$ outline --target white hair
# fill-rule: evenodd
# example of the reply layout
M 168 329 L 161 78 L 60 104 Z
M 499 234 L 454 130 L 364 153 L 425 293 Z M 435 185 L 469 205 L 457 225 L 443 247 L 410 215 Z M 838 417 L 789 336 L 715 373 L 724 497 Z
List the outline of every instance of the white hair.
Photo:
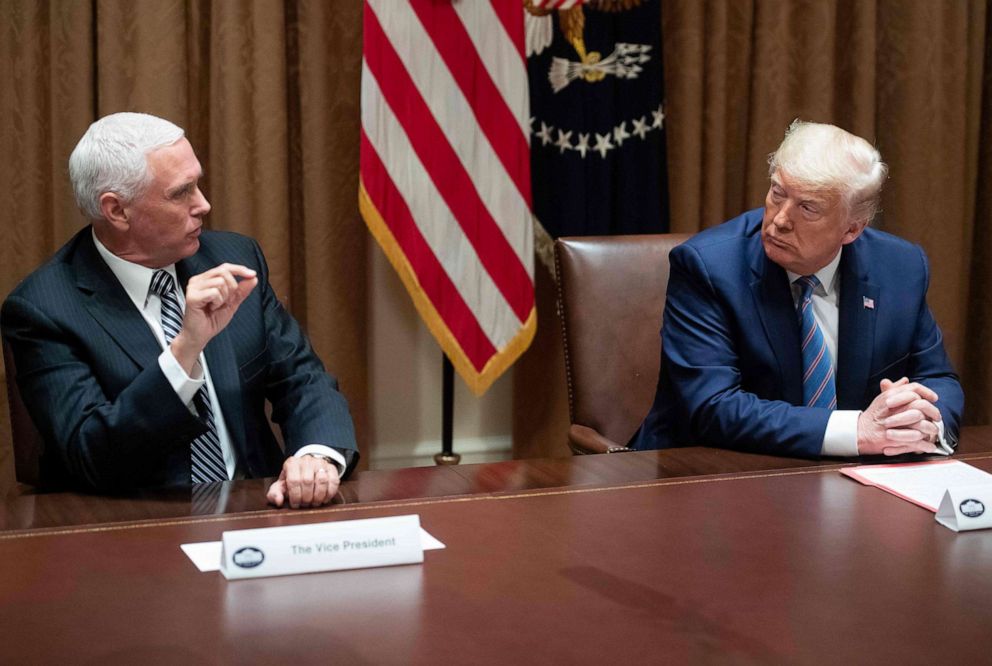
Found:
M 805 188 L 839 195 L 850 216 L 856 220 L 870 223 L 879 208 L 881 190 L 888 173 L 888 167 L 882 160 L 879 151 L 865 140 L 833 125 L 806 122 L 796 119 L 789 127 L 782 142 L 776 151 L 769 156 L 769 175 L 773 176 L 778 169 L 785 172 L 791 180 Z
M 168 121 L 148 114 L 124 112 L 108 115 L 91 124 L 74 149 L 69 159 L 69 175 L 78 206 L 90 220 L 101 219 L 100 196 L 107 192 L 115 192 L 126 202 L 132 202 L 143 193 L 151 178 L 147 162 L 147 154 L 159 148 L 173 144 L 183 138 L 185 130 Z

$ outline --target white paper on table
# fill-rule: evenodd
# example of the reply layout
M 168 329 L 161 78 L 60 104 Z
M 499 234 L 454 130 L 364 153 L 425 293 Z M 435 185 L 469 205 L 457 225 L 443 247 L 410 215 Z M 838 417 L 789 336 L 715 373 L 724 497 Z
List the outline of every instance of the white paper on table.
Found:
M 952 460 L 884 465 L 864 465 L 842 469 L 841 473 L 864 484 L 874 486 L 936 513 L 937 509 L 946 490 L 950 487 L 984 485 L 992 484 L 992 474 L 979 469 L 961 461 Z
M 220 569 L 222 549 L 222 541 L 200 542 L 180 545 L 181 549 L 201 572 L 216 571 Z M 445 545 L 422 528 L 420 529 L 421 545 L 423 550 L 444 549 Z

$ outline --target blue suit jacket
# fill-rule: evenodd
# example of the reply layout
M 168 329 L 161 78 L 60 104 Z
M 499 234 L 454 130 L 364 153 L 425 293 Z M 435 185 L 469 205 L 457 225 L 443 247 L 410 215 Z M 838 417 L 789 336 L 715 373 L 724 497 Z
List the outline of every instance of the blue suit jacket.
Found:
M 43 484 L 103 491 L 190 483 L 189 444 L 206 426 L 183 405 L 159 368 L 160 345 L 117 279 L 97 252 L 88 226 L 60 249 L 50 261 L 26 278 L 10 295 L 2 307 L 2 333 L 14 352 L 19 389 L 33 420 L 46 441 L 41 466 Z M 249 477 L 277 476 L 284 458 L 306 444 L 323 443 L 341 450 L 352 465 L 357 459 L 354 430 L 345 400 L 313 351 L 296 321 L 281 305 L 268 282 L 268 268 L 258 244 L 239 234 L 203 231 L 198 253 L 176 264 L 177 274 L 184 289 L 189 278 L 226 261 L 245 265 L 258 271 L 259 282 L 224 330 L 206 345 L 205 356 L 240 468 Z M 285 455 L 273 435 L 265 415 L 265 399 L 272 403 L 272 420 L 280 424 L 286 447 Z
M 655 404 L 630 445 L 638 449 L 703 445 L 791 456 L 818 457 L 830 410 L 803 406 L 798 320 L 785 270 L 766 258 L 760 236 L 763 209 L 756 209 L 701 233 L 670 252 L 671 271 L 662 329 L 662 359 Z M 943 348 L 942 335 L 925 301 L 929 278 L 926 256 L 920 247 L 869 227 L 855 242 L 844 246 L 838 270 L 840 278 L 838 349 L 836 381 L 838 409 L 865 409 L 878 394 L 880 379 L 906 376 L 935 390 L 947 437 L 956 444 L 964 394 Z

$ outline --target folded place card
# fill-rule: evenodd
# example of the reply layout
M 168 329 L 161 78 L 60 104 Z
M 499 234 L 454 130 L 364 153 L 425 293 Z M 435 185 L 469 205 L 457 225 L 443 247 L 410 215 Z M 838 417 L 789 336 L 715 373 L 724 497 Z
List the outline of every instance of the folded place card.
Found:
M 419 515 L 405 515 L 381 518 L 232 531 L 224 532 L 222 538 L 221 572 L 228 579 L 251 578 L 335 570 L 417 563 L 424 562 Z
M 992 485 L 988 484 L 949 487 L 945 492 L 936 513 L 937 522 L 955 531 L 965 531 L 992 527 Z

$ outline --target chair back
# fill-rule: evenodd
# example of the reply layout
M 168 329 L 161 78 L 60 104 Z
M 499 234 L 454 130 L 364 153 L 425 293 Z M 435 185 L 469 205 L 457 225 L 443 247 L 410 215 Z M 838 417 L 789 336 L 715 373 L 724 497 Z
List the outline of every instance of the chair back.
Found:
M 570 445 L 578 453 L 571 434 L 579 425 L 591 429 L 620 446 L 626 445 L 649 411 L 656 391 L 661 351 L 660 330 L 669 274 L 669 251 L 689 238 L 692 234 L 656 234 L 597 237 L 567 237 L 556 240 L 555 252 L 558 281 L 559 312 L 562 325 L 571 424 Z
M 4 338 L 2 342 L 7 393 L 10 415 L 16 480 L 20 483 L 37 487 L 40 483 L 41 458 L 44 450 L 44 440 L 34 424 L 28 411 L 22 400 L 16 380 L 16 366 L 13 353 Z

